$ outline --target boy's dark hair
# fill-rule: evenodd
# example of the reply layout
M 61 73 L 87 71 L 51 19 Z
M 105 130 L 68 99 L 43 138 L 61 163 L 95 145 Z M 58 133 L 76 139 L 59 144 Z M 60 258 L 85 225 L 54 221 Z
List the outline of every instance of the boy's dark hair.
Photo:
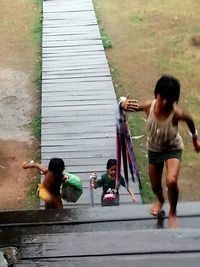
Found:
M 53 175 L 58 175 L 62 174 L 63 171 L 65 167 L 64 161 L 62 159 L 58 158 L 52 158 L 49 163 L 48 168 L 49 171 L 53 173 Z
M 172 76 L 164 75 L 157 81 L 154 92 L 155 97 L 159 94 L 163 99 L 167 99 L 171 100 L 175 102 L 178 102 L 180 94 L 180 84 L 178 80 L 174 77 Z
M 109 170 L 112 166 L 116 166 L 117 164 L 117 160 L 115 159 L 109 159 L 107 162 L 107 170 Z

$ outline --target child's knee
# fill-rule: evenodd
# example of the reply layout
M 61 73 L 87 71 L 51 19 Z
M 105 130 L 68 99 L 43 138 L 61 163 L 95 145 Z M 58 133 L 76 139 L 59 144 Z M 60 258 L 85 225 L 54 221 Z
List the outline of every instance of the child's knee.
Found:
M 169 190 L 174 188 L 178 188 L 177 179 L 176 177 L 169 177 L 171 178 L 167 178 L 166 181 L 166 185 L 168 189 Z

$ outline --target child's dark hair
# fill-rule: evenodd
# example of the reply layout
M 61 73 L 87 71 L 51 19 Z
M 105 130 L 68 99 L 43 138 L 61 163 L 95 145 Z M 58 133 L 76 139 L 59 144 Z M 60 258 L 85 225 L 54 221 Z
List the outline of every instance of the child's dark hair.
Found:
M 112 166 L 116 166 L 117 164 L 117 160 L 115 159 L 109 159 L 107 162 L 107 170 L 109 170 Z
M 58 158 L 52 158 L 49 163 L 48 168 L 49 171 L 53 173 L 53 175 L 58 175 L 62 174 L 63 171 L 65 167 L 64 161 L 62 159 Z
M 175 102 L 178 102 L 180 94 L 180 84 L 178 80 L 174 77 L 172 76 L 164 75 L 157 81 L 154 92 L 155 97 L 159 94 L 163 99 L 167 99 L 171 100 Z

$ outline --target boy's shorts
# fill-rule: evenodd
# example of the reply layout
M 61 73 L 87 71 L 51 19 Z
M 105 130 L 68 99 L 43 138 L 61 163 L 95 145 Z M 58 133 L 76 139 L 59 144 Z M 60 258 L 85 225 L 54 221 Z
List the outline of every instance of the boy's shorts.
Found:
M 148 158 L 149 164 L 154 164 L 152 165 L 164 163 L 166 161 L 172 158 L 175 158 L 181 161 L 182 155 L 182 150 L 178 149 L 180 150 L 169 150 L 160 152 L 156 152 L 148 150 Z

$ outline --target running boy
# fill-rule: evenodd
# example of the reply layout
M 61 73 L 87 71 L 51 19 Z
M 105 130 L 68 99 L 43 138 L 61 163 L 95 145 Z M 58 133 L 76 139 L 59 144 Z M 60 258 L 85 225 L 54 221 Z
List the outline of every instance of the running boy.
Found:
M 63 207 L 62 201 L 61 198 L 60 188 L 63 181 L 64 176 L 63 173 L 65 166 L 64 162 L 62 159 L 58 158 L 52 158 L 49 163 L 48 168 L 44 166 L 39 163 L 30 161 L 30 163 L 26 162 L 24 162 L 22 166 L 24 169 L 33 168 L 37 169 L 40 172 L 45 176 L 43 181 L 42 184 L 40 184 L 38 189 L 39 193 L 39 197 L 45 201 L 45 209 L 62 209 Z
M 183 147 L 183 142 L 181 137 L 178 132 L 178 124 L 180 120 L 186 123 L 190 131 L 194 148 L 198 153 L 200 150 L 200 143 L 197 132 L 192 117 L 180 109 L 177 105 L 180 94 L 180 85 L 178 80 L 171 76 L 163 75 L 157 82 L 154 91 L 155 99 L 143 103 L 139 103 L 135 100 L 131 100 L 127 98 L 121 100 L 121 109 L 128 111 L 144 111 L 147 116 L 147 120 L 146 124 L 147 128 L 147 144 L 149 164 L 149 173 L 152 189 L 157 198 L 156 202 L 154 203 L 150 210 L 151 214 L 156 216 L 163 206 L 164 200 L 162 185 L 162 177 L 164 162 L 166 166 L 166 183 L 170 208 L 169 211 L 169 226 L 173 228 L 177 226 L 177 214 L 176 210 L 179 193 L 178 185 L 177 184 Z
M 101 205 L 104 206 L 110 206 L 111 204 L 106 202 L 105 195 L 112 192 L 109 191 L 111 191 L 115 194 L 116 198 L 116 199 L 112 205 L 119 205 L 119 187 L 121 185 L 124 187 L 126 187 L 124 178 L 121 175 L 120 178 L 119 185 L 117 188 L 116 185 L 116 171 L 117 163 L 116 159 L 109 159 L 107 162 L 107 172 L 101 176 L 101 178 L 97 180 L 97 179 L 95 176 L 93 180 L 94 188 L 95 189 L 99 187 L 102 187 L 103 190 L 101 198 Z M 136 199 L 132 191 L 131 190 L 129 186 L 127 189 L 127 190 L 131 197 L 134 202 L 136 201 Z

